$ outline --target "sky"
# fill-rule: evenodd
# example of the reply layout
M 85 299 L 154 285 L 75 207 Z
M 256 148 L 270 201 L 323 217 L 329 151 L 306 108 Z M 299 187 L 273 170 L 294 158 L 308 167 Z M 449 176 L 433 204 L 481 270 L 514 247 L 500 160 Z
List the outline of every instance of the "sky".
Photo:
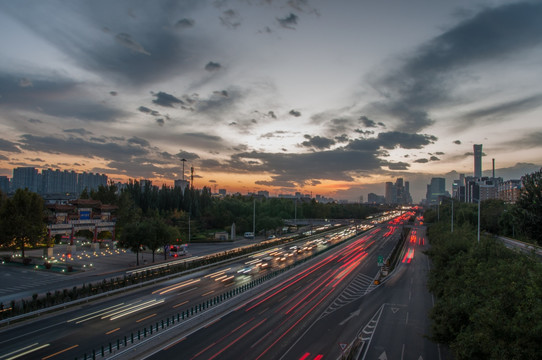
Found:
M 301 193 L 354 201 L 366 200 L 369 192 L 384 195 L 384 183 L 401 177 L 410 184 L 413 201 L 420 202 L 432 177 L 446 177 L 448 190 L 461 173 L 473 175 L 473 144 L 483 144 L 483 173 L 491 173 L 491 158 L 496 160 L 496 175 L 509 180 L 542 168 L 542 1 L 457 0 L 453 1 L 411 0 L 368 1 L 354 0 L 320 1 L 224 0 L 82 1 L 0 0 L 0 175 L 11 177 L 13 168 L 25 166 L 107 174 L 112 180 L 151 179 L 155 185 L 173 185 L 173 180 L 183 178 L 183 158 L 186 179 L 194 167 L 194 186 L 245 193 L 267 190 L 271 195 Z

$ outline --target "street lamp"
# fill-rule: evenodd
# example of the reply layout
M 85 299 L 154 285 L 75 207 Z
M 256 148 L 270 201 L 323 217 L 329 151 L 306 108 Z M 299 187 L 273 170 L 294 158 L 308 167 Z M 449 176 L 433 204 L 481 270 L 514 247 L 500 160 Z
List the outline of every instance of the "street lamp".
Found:
M 453 233 L 453 229 L 454 215 L 453 217 L 454 213 L 453 214 L 454 206 L 454 200 L 452 197 L 451 201 L 452 199 L 451 208 L 451 233 Z
M 480 203 L 481 203 L 480 199 L 473 199 L 478 201 L 478 218 L 477 235 L 477 240 L 479 244 L 480 242 Z

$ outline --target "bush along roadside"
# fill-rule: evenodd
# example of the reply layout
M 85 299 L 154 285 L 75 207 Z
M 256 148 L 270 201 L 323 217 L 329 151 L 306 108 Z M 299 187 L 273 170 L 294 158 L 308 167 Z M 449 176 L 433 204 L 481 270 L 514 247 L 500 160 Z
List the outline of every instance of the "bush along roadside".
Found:
M 435 305 L 430 314 L 432 325 L 431 340 L 448 346 L 457 360 L 468 359 L 533 359 L 540 358 L 540 340 L 542 336 L 542 264 L 533 257 L 520 254 L 508 249 L 500 242 L 491 237 L 483 236 L 478 244 L 475 227 L 467 225 L 459 226 L 452 234 L 446 225 L 432 224 L 427 232 L 431 247 L 427 252 L 432 262 L 428 285 L 436 300 Z

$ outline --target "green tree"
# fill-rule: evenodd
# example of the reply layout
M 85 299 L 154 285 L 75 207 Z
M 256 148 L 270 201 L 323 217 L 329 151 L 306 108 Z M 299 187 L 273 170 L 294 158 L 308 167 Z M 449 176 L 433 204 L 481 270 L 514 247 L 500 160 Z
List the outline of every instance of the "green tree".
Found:
M 90 195 L 92 199 L 101 201 L 102 204 L 108 204 L 115 205 L 118 203 L 117 186 L 112 183 L 107 186 L 100 185 L 97 190 L 91 190 Z
M 27 189 L 18 189 L 13 196 L 2 201 L 0 212 L 0 238 L 3 245 L 14 249 L 21 248 L 23 260 L 25 256 L 25 248 L 28 246 L 34 246 L 47 235 L 46 225 L 44 219 L 44 203 L 42 198 L 36 193 L 31 192 Z
M 162 248 L 175 242 L 180 236 L 178 229 L 165 223 L 162 218 L 153 218 L 153 223 L 155 234 L 155 242 L 158 248 L 162 247 Z M 164 259 L 168 258 L 167 257 L 166 251 L 164 251 Z M 154 250 L 153 252 L 153 263 L 154 261 Z
M 143 228 L 142 223 L 133 223 L 125 224 L 122 232 L 118 242 L 118 246 L 130 250 L 136 254 L 136 265 L 139 266 L 139 253 L 143 245 L 143 237 L 140 231 L 147 231 Z
M 520 196 L 516 204 L 514 215 L 516 222 L 522 230 L 526 236 L 534 240 L 540 245 L 542 245 L 542 231 L 539 230 L 542 228 L 542 169 L 538 171 L 524 176 L 522 180 L 522 187 L 520 191 Z

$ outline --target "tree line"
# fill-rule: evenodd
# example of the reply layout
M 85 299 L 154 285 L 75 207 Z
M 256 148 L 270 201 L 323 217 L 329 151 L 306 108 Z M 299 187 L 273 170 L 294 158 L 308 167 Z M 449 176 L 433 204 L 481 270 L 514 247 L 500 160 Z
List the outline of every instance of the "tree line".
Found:
M 284 219 L 320 218 L 335 219 L 347 218 L 362 219 L 381 210 L 376 207 L 358 204 L 319 203 L 313 199 L 298 199 L 270 198 L 236 195 L 230 195 L 223 197 L 213 197 L 209 188 L 195 189 L 187 186 L 183 191 L 178 187 L 154 187 L 131 180 L 120 192 L 113 183 L 90 191 L 84 190 L 79 198 L 99 200 L 104 204 L 116 205 L 116 234 L 120 246 L 130 249 L 137 254 L 142 249 L 149 249 L 154 254 L 159 249 L 169 244 L 180 242 L 209 240 L 215 231 L 230 231 L 234 223 L 237 235 L 252 230 L 255 224 L 256 233 L 265 235 L 280 231 L 284 225 Z M 25 189 L 18 189 L 11 198 L 0 194 L 0 246 L 8 248 L 22 250 L 24 258 L 24 250 L 46 240 L 46 219 L 48 215 L 42 197 Z
M 539 211 L 542 188 L 541 171 L 526 176 L 519 201 L 513 206 L 494 200 L 482 202 L 480 208 L 480 218 L 482 233 L 479 244 L 477 240 L 477 205 L 454 203 L 454 230 L 451 232 L 451 203 L 426 212 L 425 220 L 429 223 L 428 236 L 432 247 L 427 251 L 432 263 L 428 283 L 429 289 L 436 297 L 435 305 L 430 314 L 432 325 L 431 340 L 448 345 L 456 359 L 536 359 L 540 357 L 540 340 L 542 332 L 542 264 L 534 254 L 529 255 L 521 254 L 507 248 L 490 233 L 512 235 L 540 244 L 540 237 L 532 229 L 542 229 L 542 218 Z

